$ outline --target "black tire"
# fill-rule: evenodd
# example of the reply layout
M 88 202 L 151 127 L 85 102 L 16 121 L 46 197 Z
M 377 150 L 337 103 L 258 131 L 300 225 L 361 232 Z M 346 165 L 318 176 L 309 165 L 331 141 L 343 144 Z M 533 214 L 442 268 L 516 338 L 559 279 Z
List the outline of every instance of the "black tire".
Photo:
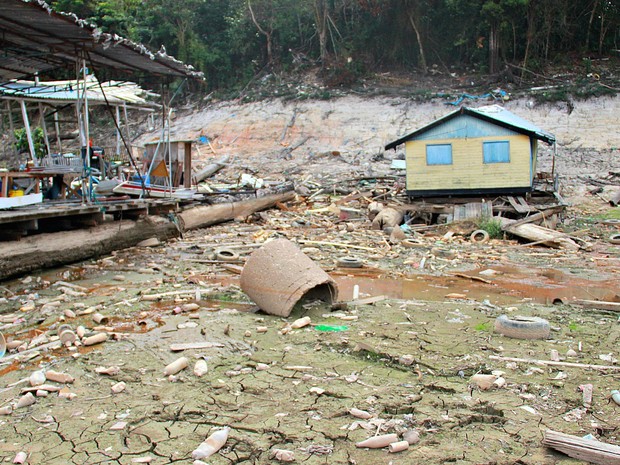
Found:
M 548 339 L 550 332 L 550 326 L 548 321 L 542 318 L 534 317 L 517 316 L 511 319 L 506 315 L 500 315 L 495 322 L 495 331 L 507 337 L 519 339 Z
M 609 239 L 609 243 L 617 245 L 620 244 L 620 233 L 615 233 L 617 234 L 612 234 Z
M 363 262 L 359 259 L 354 257 L 342 257 L 337 260 L 337 265 L 338 267 L 349 268 L 360 268 L 363 266 Z

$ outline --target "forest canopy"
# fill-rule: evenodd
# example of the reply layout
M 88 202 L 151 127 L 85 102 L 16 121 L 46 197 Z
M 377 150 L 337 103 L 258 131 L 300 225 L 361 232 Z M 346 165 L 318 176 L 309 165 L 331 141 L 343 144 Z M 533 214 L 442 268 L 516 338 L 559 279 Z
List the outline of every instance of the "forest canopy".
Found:
M 340 71 L 342 83 L 371 71 L 399 70 L 425 73 L 435 68 L 445 71 L 465 70 L 487 74 L 498 73 L 508 64 L 536 72 L 551 62 L 619 54 L 620 26 L 620 5 L 614 0 L 329 0 L 49 0 L 54 10 L 72 12 L 99 25 L 106 32 L 115 33 L 142 43 L 157 51 L 164 44 L 167 52 L 206 73 L 209 90 L 228 89 L 240 87 L 262 71 L 292 71 L 311 66 Z

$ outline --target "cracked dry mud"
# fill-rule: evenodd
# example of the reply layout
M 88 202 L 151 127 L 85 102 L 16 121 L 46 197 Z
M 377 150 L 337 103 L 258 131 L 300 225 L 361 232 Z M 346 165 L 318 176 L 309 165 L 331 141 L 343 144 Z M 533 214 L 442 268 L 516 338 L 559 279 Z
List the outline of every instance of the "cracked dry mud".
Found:
M 91 306 L 110 317 L 109 328 L 117 337 L 97 346 L 53 350 L 27 362 L 0 364 L 0 407 L 14 401 L 27 383 L 18 383 L 38 369 L 49 368 L 71 374 L 76 381 L 66 387 L 78 396 L 69 401 L 53 393 L 0 419 L 0 461 L 12 461 L 18 451 L 27 451 L 29 463 L 64 464 L 192 463 L 191 452 L 216 428 L 228 426 L 232 429 L 224 448 L 204 462 L 212 464 L 251 464 L 278 463 L 270 457 L 274 448 L 294 451 L 297 463 L 318 464 L 561 464 L 580 463 L 540 445 L 546 428 L 581 436 L 591 433 L 604 442 L 619 444 L 619 406 L 609 401 L 609 391 L 620 386 L 620 371 L 505 362 L 489 356 L 550 360 L 551 350 L 557 350 L 563 361 L 610 366 L 599 357 L 618 357 L 618 314 L 546 304 L 500 284 L 518 278 L 510 263 L 529 276 L 531 288 L 558 286 L 592 270 L 587 259 L 601 258 L 593 288 L 602 284 L 612 293 L 617 290 L 617 250 L 582 253 L 528 251 L 507 240 L 474 246 L 459 238 L 449 245 L 459 259 L 430 259 L 427 274 L 408 266 L 420 252 L 396 245 L 366 256 L 364 270 L 335 270 L 334 262 L 343 252 L 332 248 L 307 248 L 306 252 L 341 283 L 341 298 L 349 300 L 351 282 L 359 282 L 362 294 L 376 294 L 369 285 L 378 276 L 402 281 L 404 275 L 427 286 L 412 297 L 394 298 L 334 311 L 319 303 L 298 308 L 286 319 L 257 312 L 237 286 L 237 278 L 215 264 L 198 262 L 220 243 L 252 244 L 263 228 L 228 224 L 187 234 L 183 239 L 151 249 L 134 248 L 75 266 L 46 272 L 3 284 L 20 298 L 4 301 L 0 315 L 13 313 L 24 321 L 2 331 L 9 338 L 30 339 L 41 333 L 53 336 L 67 308 L 78 313 Z M 545 317 L 553 328 L 550 340 L 512 340 L 492 332 L 494 318 L 503 313 Z M 379 433 L 402 433 L 413 428 L 420 433 L 420 441 L 402 453 L 356 448 L 355 443 Z M 474 263 L 478 270 L 504 267 L 495 285 L 445 277 L 451 269 L 471 272 Z M 273 212 L 270 235 L 308 238 L 312 231 L 287 227 L 295 217 L 290 212 Z M 481 392 L 469 381 L 472 374 L 504 370 L 505 387 Z M 344 332 L 324 332 L 312 325 L 281 334 L 282 327 L 307 314 L 313 323 L 348 327 Z M 380 231 L 358 231 L 350 235 L 335 233 L 340 241 L 380 244 Z M 170 344 L 202 341 L 221 343 L 220 347 L 172 353 Z M 170 378 L 163 375 L 163 367 L 183 355 L 190 359 L 189 368 Z M 595 396 L 590 410 L 583 407 L 579 385 L 592 383 Z M 150 301 L 139 298 L 143 295 L 190 290 L 189 296 Z M 553 273 L 534 272 L 542 255 L 553 256 L 557 265 Z M 81 297 L 48 283 L 62 280 L 89 290 Z M 191 373 L 194 362 L 202 356 L 208 360 L 209 372 L 200 378 Z M 63 321 L 72 326 L 95 327 L 90 314 Z M 371 413 L 373 418 L 362 420 L 348 413 L 354 407 Z M 175 307 L 197 302 L 198 311 L 174 313 Z M 42 304 L 62 295 L 61 305 L 41 312 Z M 96 367 L 120 367 L 118 375 L 100 375 Z M 445 295 L 472 291 L 471 298 L 450 301 Z M 35 292 L 35 311 L 18 310 Z M 125 391 L 113 395 L 111 386 L 123 380 Z M 566 355 L 570 348 L 578 352 L 573 358 Z M 588 289 L 588 281 L 580 281 L 580 289 Z

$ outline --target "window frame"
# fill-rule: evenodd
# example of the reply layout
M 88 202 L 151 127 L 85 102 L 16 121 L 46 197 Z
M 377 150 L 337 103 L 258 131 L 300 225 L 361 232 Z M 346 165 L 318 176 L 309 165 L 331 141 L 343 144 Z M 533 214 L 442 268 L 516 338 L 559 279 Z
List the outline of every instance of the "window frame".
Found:
M 453 150 L 452 143 L 444 143 L 440 144 L 426 144 L 425 148 L 425 152 L 426 162 L 427 166 L 442 166 L 453 165 Z M 450 151 L 449 155 L 450 157 L 449 162 L 430 162 L 429 159 L 429 150 L 428 152 L 429 147 L 449 147 Z
M 492 141 L 483 141 L 482 151 L 483 159 L 483 164 L 511 163 L 510 140 L 494 140 Z M 507 148 L 505 156 L 506 154 L 507 159 L 497 160 L 487 160 L 487 155 L 485 147 L 496 144 L 505 144 L 506 148 Z

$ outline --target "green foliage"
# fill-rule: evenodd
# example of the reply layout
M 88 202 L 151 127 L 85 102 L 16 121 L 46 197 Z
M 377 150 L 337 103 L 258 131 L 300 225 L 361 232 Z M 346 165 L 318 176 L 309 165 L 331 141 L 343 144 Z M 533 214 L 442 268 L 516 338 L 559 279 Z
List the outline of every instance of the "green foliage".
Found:
M 492 328 L 491 323 L 487 321 L 487 322 L 480 323 L 476 325 L 475 325 L 474 329 L 478 331 L 489 332 L 493 329 Z
M 570 322 L 568 326 L 569 331 L 574 332 L 578 332 L 582 331 L 582 327 L 578 324 L 575 322 Z
M 503 68 L 501 61 L 524 67 L 542 75 L 550 60 L 589 57 L 591 53 L 612 54 L 617 48 L 620 9 L 615 2 L 594 2 L 587 0 L 571 2 L 536 2 L 524 0 L 359 0 L 336 2 L 332 0 L 186 0 L 179 2 L 164 0 L 48 0 L 54 9 L 72 12 L 95 23 L 105 31 L 120 34 L 158 51 L 163 44 L 167 52 L 205 72 L 209 90 L 238 91 L 267 74 L 320 65 L 324 82 L 335 87 L 353 85 L 370 69 L 406 71 L 436 69 L 445 74 L 465 69 L 483 72 L 489 69 L 491 63 Z M 595 72 L 592 58 L 584 58 L 581 64 L 586 73 Z M 564 100 L 569 96 L 551 93 L 541 99 Z M 497 38 L 496 48 L 489 50 L 490 36 Z M 599 96 L 603 91 L 600 86 L 587 91 Z
M 487 232 L 490 238 L 500 238 L 503 236 L 503 232 L 501 228 L 501 222 L 498 220 L 490 218 L 483 218 L 477 223 L 477 227 Z
M 35 154 L 37 158 L 41 158 L 45 155 L 46 151 L 43 129 L 40 127 L 36 127 L 32 132 L 32 137 L 34 145 Z M 29 146 L 26 129 L 24 128 L 14 130 L 15 143 L 14 144 L 15 149 L 20 153 L 28 152 L 30 151 Z

